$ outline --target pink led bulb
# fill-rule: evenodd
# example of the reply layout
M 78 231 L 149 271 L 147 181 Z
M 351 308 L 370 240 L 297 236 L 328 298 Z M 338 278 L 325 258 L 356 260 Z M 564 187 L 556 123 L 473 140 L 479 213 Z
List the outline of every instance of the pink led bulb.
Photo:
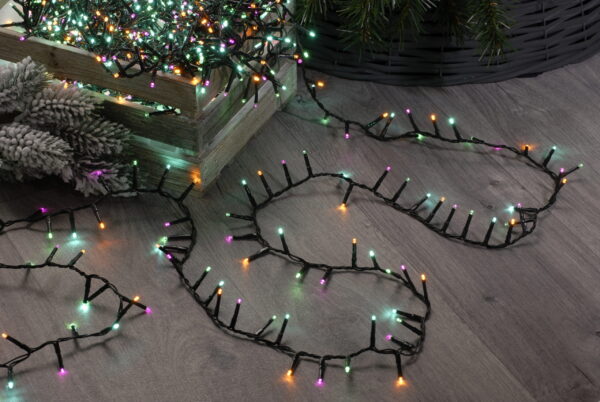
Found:
M 233 239 L 233 236 L 232 235 L 228 235 L 225 237 L 225 241 L 228 243 L 232 243 Z
M 147 314 L 152 314 L 153 312 L 151 308 L 150 307 L 146 307 L 145 312 Z

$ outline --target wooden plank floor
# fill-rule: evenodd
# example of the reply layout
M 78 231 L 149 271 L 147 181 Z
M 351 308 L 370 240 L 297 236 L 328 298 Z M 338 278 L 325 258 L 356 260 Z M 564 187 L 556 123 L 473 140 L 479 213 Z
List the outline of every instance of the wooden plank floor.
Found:
M 380 263 L 397 269 L 401 263 L 428 275 L 433 308 L 423 353 L 404 368 L 408 386 L 396 388 L 394 360 L 371 356 L 357 360 L 348 378 L 339 367 L 327 370 L 324 388 L 314 387 L 318 372 L 316 364 L 302 364 L 292 382 L 284 379 L 290 359 L 260 346 L 233 339 L 216 328 L 181 287 L 174 272 L 151 247 L 164 233 L 162 222 L 173 217 L 174 208 L 153 197 L 113 200 L 102 209 L 109 229 L 98 233 L 93 216 L 82 216 L 79 241 L 67 241 L 68 222 L 55 225 L 55 240 L 64 243 L 58 258 L 67 261 L 80 247 L 89 250 L 80 267 L 109 277 L 127 295 L 139 294 L 155 313 L 127 318 L 119 331 L 106 339 L 80 343 L 65 350 L 68 375 L 59 379 L 52 351 L 38 354 L 17 368 L 15 390 L 2 392 L 2 400 L 227 401 L 249 400 L 414 401 L 600 401 L 600 123 L 600 57 L 537 77 L 493 84 L 442 88 L 397 88 L 331 79 L 322 95 L 326 103 L 354 118 L 367 120 L 384 111 L 411 108 L 424 126 L 429 113 L 455 117 L 464 134 L 518 145 L 528 142 L 540 159 L 551 145 L 559 146 L 553 166 L 571 167 L 583 160 L 586 168 L 574 174 L 552 210 L 542 215 L 537 231 L 517 246 L 497 251 L 478 249 L 440 238 L 418 223 L 356 192 L 345 215 L 336 209 L 345 190 L 334 181 L 323 180 L 297 190 L 260 214 L 264 232 L 273 239 L 277 226 L 285 227 L 288 243 L 296 253 L 318 262 L 341 263 L 348 261 L 351 237 L 359 237 L 360 257 L 366 263 L 368 249 L 376 250 Z M 460 226 L 468 209 L 476 210 L 473 233 L 481 236 L 492 215 L 506 222 L 510 204 L 540 205 L 551 192 L 547 178 L 513 159 L 462 145 L 446 148 L 436 144 L 378 143 L 356 134 L 350 141 L 343 140 L 343 127 L 323 125 L 307 95 L 302 91 L 285 112 L 278 113 L 225 171 L 205 197 L 191 203 L 200 232 L 197 248 L 186 270 L 195 278 L 207 265 L 213 266 L 211 281 L 226 280 L 223 316 L 230 314 L 236 297 L 244 299 L 239 325 L 254 329 L 272 314 L 292 314 L 285 341 L 299 348 L 342 353 L 367 344 L 371 313 L 379 316 L 380 343 L 387 330 L 400 331 L 389 317 L 391 309 L 412 304 L 406 292 L 371 275 L 336 274 L 325 292 L 318 284 L 320 275 L 312 273 L 302 285 L 293 280 L 297 267 L 273 256 L 261 259 L 244 268 L 239 261 L 258 247 L 252 243 L 225 243 L 225 234 L 244 232 L 242 223 L 224 219 L 224 213 L 249 210 L 239 182 L 245 177 L 257 192 L 260 187 L 255 171 L 265 170 L 274 187 L 283 180 L 278 161 L 286 158 L 296 178 L 304 172 L 301 150 L 309 150 L 316 170 L 343 171 L 371 184 L 389 163 L 393 169 L 381 188 L 391 193 L 406 176 L 413 178 L 405 199 L 415 199 L 428 191 L 460 205 L 462 215 L 454 220 Z M 66 334 L 66 324 L 75 320 L 82 326 L 104 325 L 111 317 L 110 301 L 98 301 L 86 316 L 77 310 L 82 284 L 53 270 L 25 275 L 21 272 L 0 272 L 0 328 L 31 344 Z M 76 205 L 81 199 L 58 185 L 39 184 L 3 185 L 0 190 L 0 217 L 20 216 L 39 206 Z M 12 263 L 44 259 L 51 247 L 40 226 L 29 230 L 14 230 L 0 237 L 0 259 Z M 0 358 L 5 361 L 15 349 L 0 347 Z M 408 127 L 404 120 L 395 130 Z

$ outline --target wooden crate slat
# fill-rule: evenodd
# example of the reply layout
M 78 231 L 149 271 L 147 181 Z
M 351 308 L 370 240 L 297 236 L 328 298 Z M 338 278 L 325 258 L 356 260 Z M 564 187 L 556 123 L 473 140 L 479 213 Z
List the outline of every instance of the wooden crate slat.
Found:
M 100 94 L 95 94 L 101 100 L 102 114 L 110 120 L 121 123 L 130 129 L 136 134 L 166 144 L 197 152 L 201 146 L 201 137 L 198 135 L 201 130 L 201 126 L 199 122 L 185 116 L 170 114 L 148 115 L 155 110 L 146 106 L 131 102 L 121 102 L 113 97 L 107 96 Z

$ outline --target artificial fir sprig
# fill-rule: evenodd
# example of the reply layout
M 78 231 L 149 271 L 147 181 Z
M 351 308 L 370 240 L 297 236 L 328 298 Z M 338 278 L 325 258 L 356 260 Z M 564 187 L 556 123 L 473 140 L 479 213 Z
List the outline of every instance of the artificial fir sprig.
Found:
M 440 26 L 443 32 L 457 44 L 462 44 L 466 38 L 470 35 L 471 31 L 468 21 L 470 17 L 470 2 L 463 0 L 440 0 L 437 4 L 437 6 L 434 11 L 434 19 Z M 475 26 L 473 29 L 476 30 Z
M 411 33 L 414 37 L 423 31 L 423 23 L 426 17 L 427 12 L 433 8 L 436 4 L 435 0 L 405 0 L 399 1 L 397 5 L 395 0 L 391 0 L 394 6 L 391 13 L 390 23 L 392 30 L 393 37 L 401 43 L 404 43 L 405 33 Z
M 37 130 L 29 126 L 18 123 L 11 123 L 0 126 L 0 169 L 10 169 L 18 180 L 25 175 L 36 177 L 41 177 L 45 174 L 52 174 L 59 175 L 67 166 L 68 162 L 72 157 L 72 152 L 67 143 L 47 132 Z
M 385 40 L 380 29 L 373 29 L 373 27 L 381 26 L 385 26 L 389 23 L 388 16 L 391 12 L 392 0 L 376 0 L 372 1 L 354 0 L 341 0 L 338 4 L 340 8 L 338 13 L 344 17 L 345 22 L 340 29 L 348 34 L 345 38 L 348 42 L 361 44 L 376 43 L 380 43 Z
M 45 68 L 41 65 L 35 64 L 30 59 L 26 59 L 21 62 L 16 64 L 8 64 L 0 68 L 0 113 L 5 114 L 25 109 L 27 102 L 34 97 L 47 79 Z
M 482 0 L 477 0 L 472 2 L 472 9 L 471 16 L 468 21 L 469 26 L 473 28 L 474 37 L 480 44 L 480 55 L 481 59 L 487 58 L 489 63 L 496 61 L 501 60 L 504 55 L 507 43 L 507 36 L 506 31 L 510 26 L 510 21 L 507 15 L 506 9 L 502 2 L 498 1 Z
M 78 191 L 88 194 L 105 192 L 104 186 L 97 180 L 101 176 L 114 187 L 123 187 L 128 180 L 118 159 L 124 149 L 130 133 L 125 127 L 102 118 L 95 114 L 96 100 L 91 94 L 67 83 L 56 82 L 51 83 L 44 67 L 36 64 L 29 57 L 18 63 L 0 68 L 0 178 L 22 180 L 29 178 L 39 178 L 49 175 L 59 176 L 63 181 L 73 183 Z

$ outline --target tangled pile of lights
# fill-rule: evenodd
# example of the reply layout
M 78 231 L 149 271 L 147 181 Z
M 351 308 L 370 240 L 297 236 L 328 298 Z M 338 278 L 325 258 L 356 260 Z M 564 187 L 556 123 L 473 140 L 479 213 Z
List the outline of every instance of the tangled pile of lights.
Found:
M 158 72 L 166 72 L 189 78 L 192 84 L 201 86 L 201 94 L 211 83 L 212 73 L 218 69 L 227 69 L 231 72 L 224 90 L 226 96 L 235 80 L 247 81 L 244 101 L 250 96 L 248 92 L 254 90 L 255 103 L 258 102 L 258 85 L 263 81 L 270 81 L 276 93 L 285 88 L 277 82 L 272 66 L 279 57 L 292 58 L 301 64 L 304 56 L 297 52 L 298 46 L 289 28 L 290 13 L 283 1 L 239 0 L 171 1 L 138 0 L 116 1 L 95 0 L 79 1 L 14 0 L 14 8 L 22 20 L 2 25 L 20 27 L 24 32 L 20 40 L 38 37 L 82 48 L 95 54 L 98 62 L 117 79 L 135 77 L 146 73 L 150 73 L 149 87 L 156 87 L 155 78 Z

